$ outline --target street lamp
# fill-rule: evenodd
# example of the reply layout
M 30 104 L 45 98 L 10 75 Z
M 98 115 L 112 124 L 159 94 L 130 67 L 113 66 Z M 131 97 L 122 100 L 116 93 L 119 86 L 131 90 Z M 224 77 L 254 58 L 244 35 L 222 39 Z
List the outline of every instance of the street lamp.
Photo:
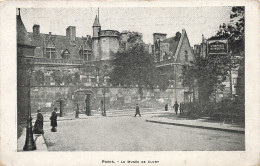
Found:
M 29 61 L 26 65 L 26 75 L 28 83 L 27 84 L 27 91 L 28 105 L 28 109 L 27 122 L 26 133 L 26 137 L 25 144 L 23 148 L 24 151 L 31 151 L 36 150 L 36 145 L 33 137 L 32 126 L 31 108 L 31 106 L 30 91 L 31 83 L 30 82 L 32 70 L 32 65 L 31 67 L 30 63 Z
M 105 95 L 106 91 L 105 93 L 106 89 L 105 80 L 105 75 L 103 78 L 104 81 L 103 86 L 103 104 L 104 116 L 106 116 L 106 112 L 105 101 Z

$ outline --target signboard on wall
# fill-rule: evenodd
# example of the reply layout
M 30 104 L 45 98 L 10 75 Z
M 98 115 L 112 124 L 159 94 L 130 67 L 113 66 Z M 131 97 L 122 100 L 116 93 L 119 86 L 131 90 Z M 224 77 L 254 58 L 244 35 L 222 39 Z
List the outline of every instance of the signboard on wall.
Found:
M 208 55 L 212 55 L 212 54 L 216 55 L 220 54 L 221 55 L 227 55 L 228 51 L 228 41 L 226 40 L 209 40 L 208 39 L 207 44 Z

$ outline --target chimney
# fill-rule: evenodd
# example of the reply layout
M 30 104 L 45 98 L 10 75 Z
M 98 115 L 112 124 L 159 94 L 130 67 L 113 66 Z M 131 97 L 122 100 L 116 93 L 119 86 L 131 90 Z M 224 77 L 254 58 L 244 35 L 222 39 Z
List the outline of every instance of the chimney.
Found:
M 158 39 L 161 41 L 165 40 L 167 36 L 167 34 L 159 33 L 154 33 L 153 36 L 153 40 L 154 42 Z
M 40 26 L 36 24 L 33 26 L 33 33 L 34 37 L 35 35 L 39 35 L 40 33 Z
M 182 33 L 178 32 L 176 34 L 176 38 L 178 41 L 181 37 L 181 34 Z
M 76 27 L 74 26 L 69 26 L 66 30 L 66 36 L 69 37 L 71 42 L 75 42 L 76 38 Z

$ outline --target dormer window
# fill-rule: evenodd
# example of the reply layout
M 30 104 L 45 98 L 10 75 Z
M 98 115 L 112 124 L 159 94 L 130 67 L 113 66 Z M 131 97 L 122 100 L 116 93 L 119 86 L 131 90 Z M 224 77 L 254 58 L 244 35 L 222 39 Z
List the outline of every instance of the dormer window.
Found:
M 90 47 L 88 42 L 86 40 L 80 47 L 79 51 L 80 59 L 81 59 L 87 62 L 92 62 L 92 54 L 91 47 Z
M 51 59 L 57 58 L 56 57 L 56 50 L 55 45 L 51 38 L 50 38 L 46 45 L 46 55 L 45 53 L 46 57 L 46 58 Z
M 81 59 L 85 61 L 90 62 L 92 61 L 91 50 L 80 50 L 79 53 Z
M 47 47 L 46 50 L 46 58 L 47 58 L 51 59 L 56 58 L 56 51 L 55 47 Z
M 70 57 L 70 53 L 67 49 L 63 51 L 61 55 L 63 59 L 69 59 Z

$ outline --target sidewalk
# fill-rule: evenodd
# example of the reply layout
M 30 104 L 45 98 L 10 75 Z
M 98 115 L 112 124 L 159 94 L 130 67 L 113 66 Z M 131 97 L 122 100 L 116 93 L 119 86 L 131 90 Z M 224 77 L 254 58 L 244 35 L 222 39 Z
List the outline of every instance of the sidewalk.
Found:
M 48 151 L 44 138 L 44 135 L 38 134 L 34 134 L 34 138 L 36 146 L 36 150 L 33 151 Z M 25 146 L 26 134 L 26 129 L 24 126 L 22 133 L 22 135 L 18 138 L 17 143 L 17 151 L 20 152 L 24 152 L 23 149 L 24 144 Z
M 242 126 L 241 126 L 234 124 L 228 124 L 224 122 L 221 122 L 211 121 L 206 118 L 197 119 L 193 120 L 194 119 L 181 118 L 175 115 L 175 116 L 172 115 L 175 113 L 172 113 L 170 117 L 169 114 L 166 116 L 154 116 L 145 120 L 148 122 L 164 124 L 172 125 L 189 127 L 206 129 L 224 131 L 238 133 L 244 134 L 245 132 L 245 128 Z
M 75 114 L 73 113 L 68 113 L 62 117 L 58 116 L 57 117 L 57 121 L 71 120 L 80 119 L 86 119 L 88 118 L 101 116 L 102 115 L 94 114 L 91 116 L 87 116 L 87 115 L 83 113 L 79 114 L 79 118 L 75 118 Z M 50 122 L 51 113 L 45 113 L 43 114 L 44 122 Z M 33 114 L 32 113 L 33 123 L 37 118 L 37 113 Z

